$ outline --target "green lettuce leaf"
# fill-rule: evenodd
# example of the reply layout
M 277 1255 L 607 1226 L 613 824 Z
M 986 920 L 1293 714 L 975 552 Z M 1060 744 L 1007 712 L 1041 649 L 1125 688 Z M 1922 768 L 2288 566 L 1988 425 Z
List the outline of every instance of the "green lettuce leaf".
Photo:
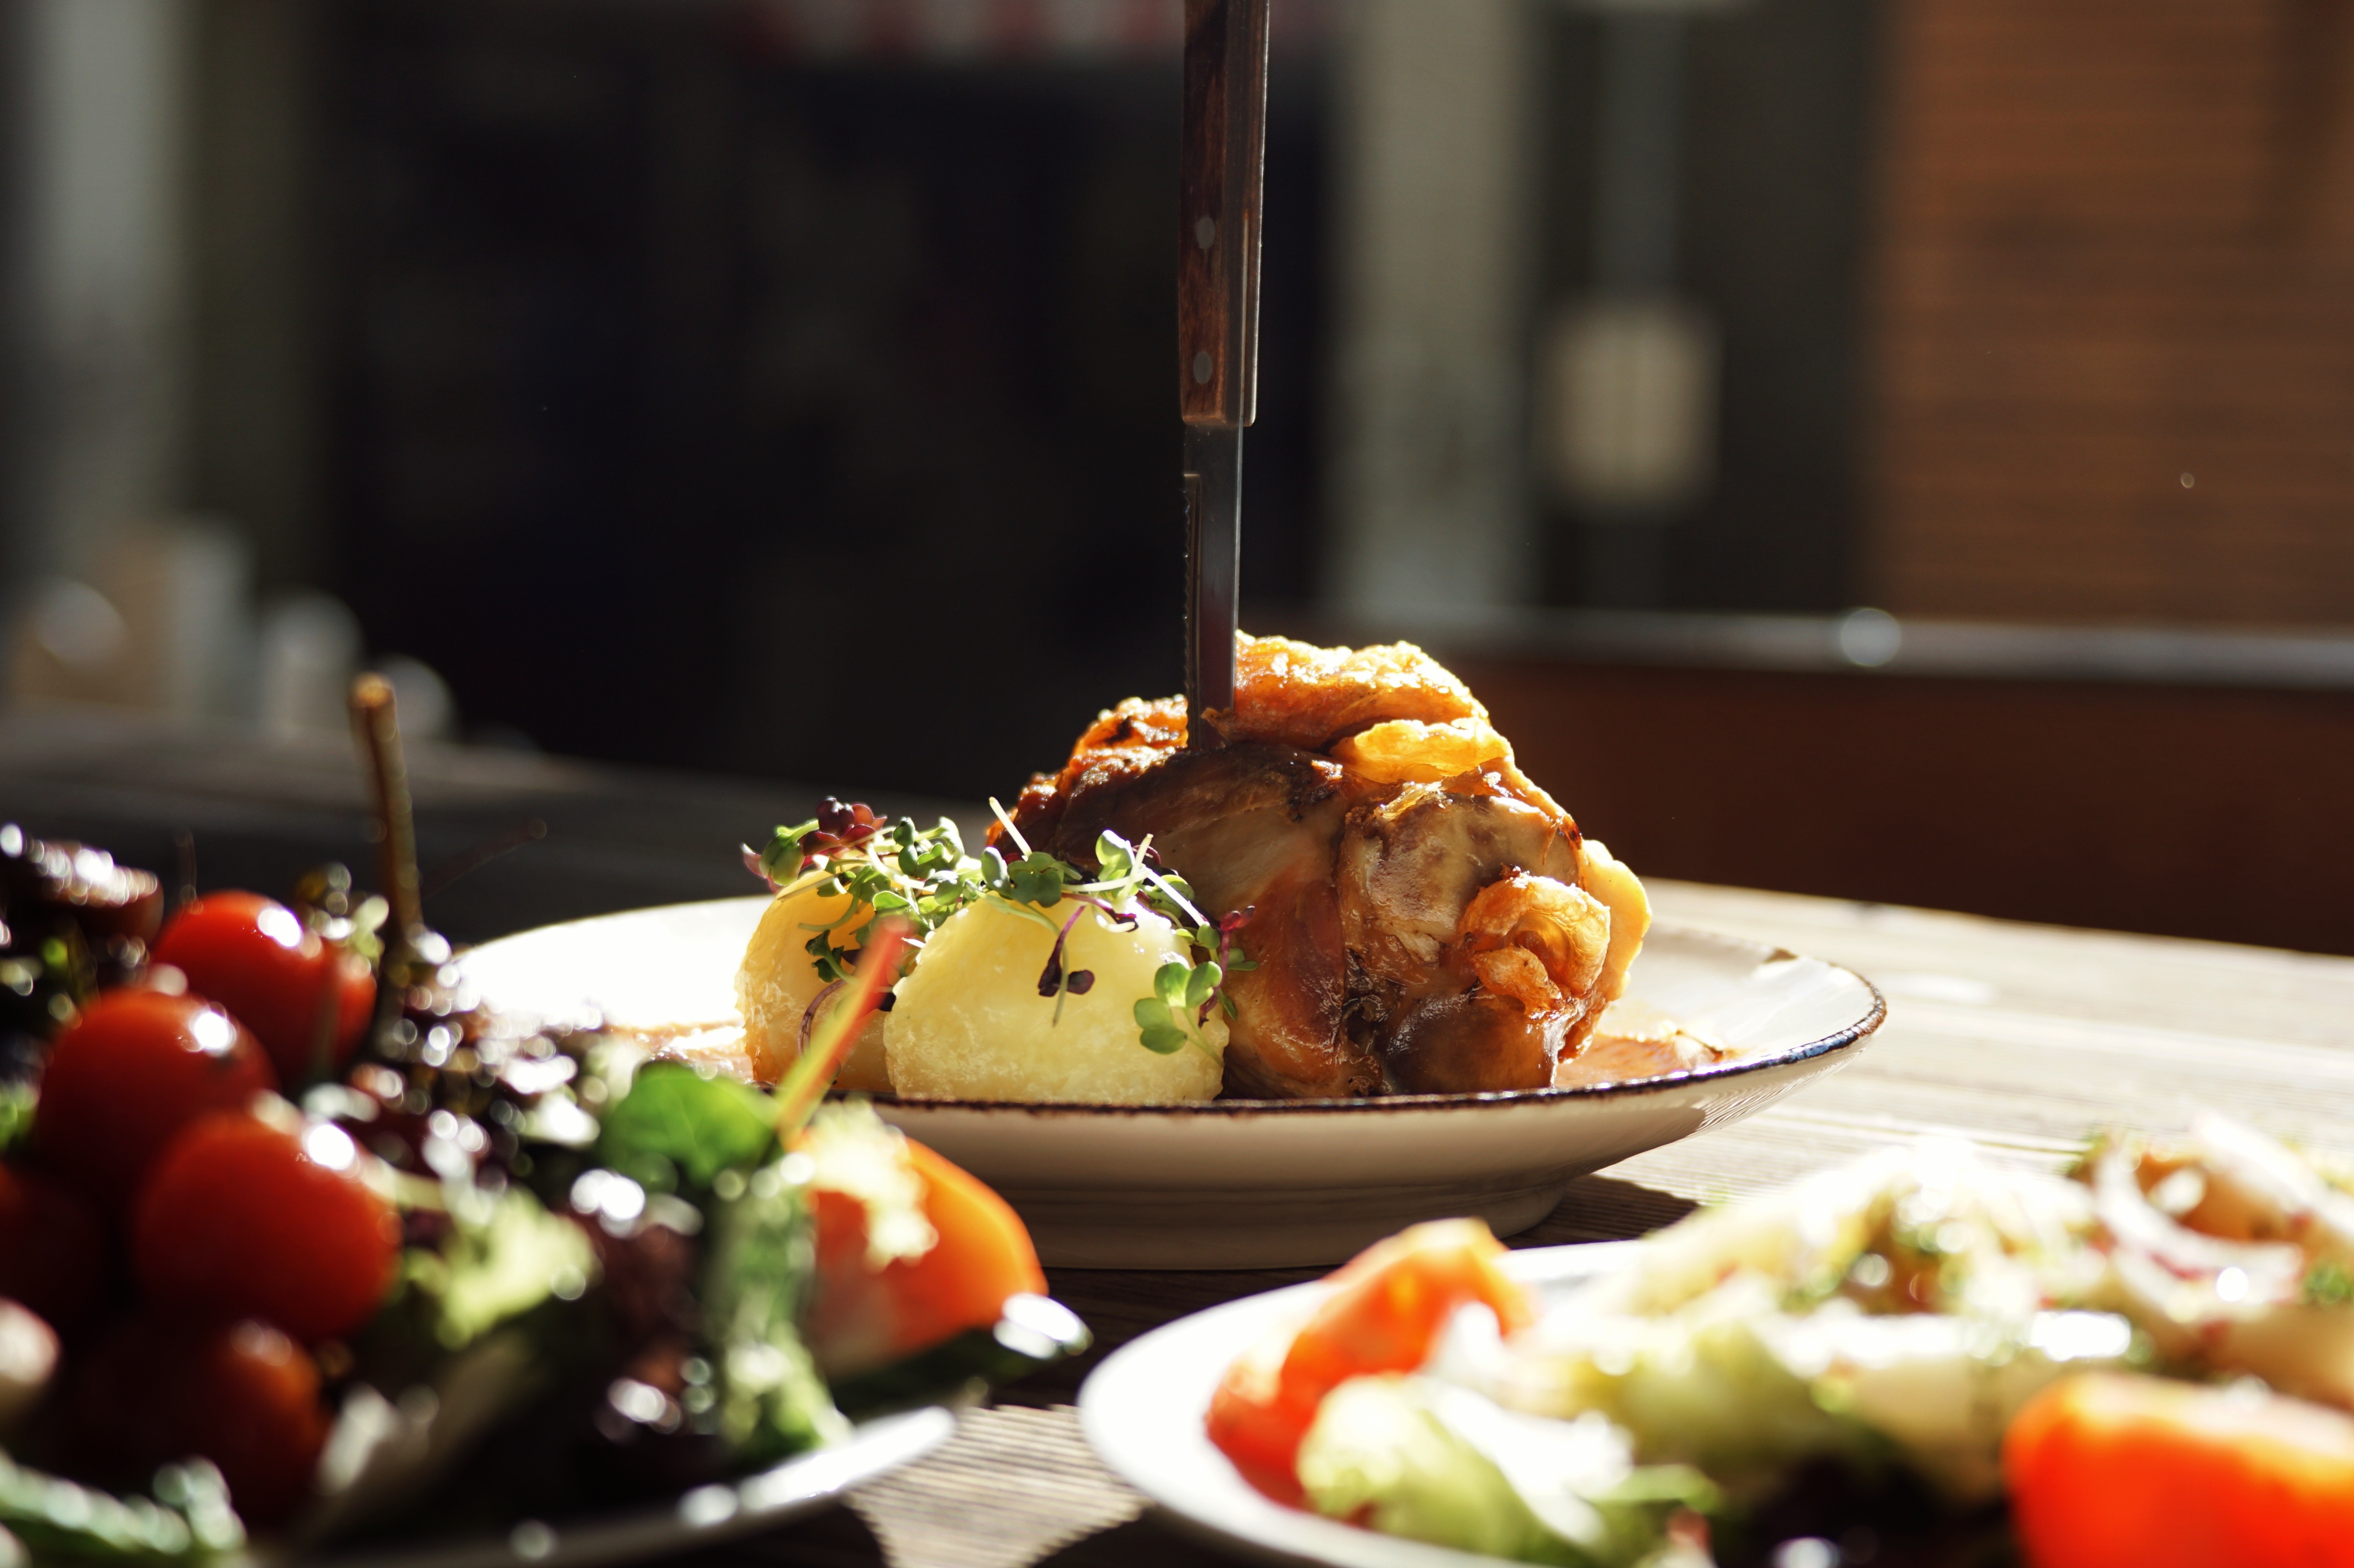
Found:
M 774 1149 L 774 1103 L 762 1091 L 726 1076 L 706 1076 L 684 1064 L 656 1062 L 639 1069 L 628 1094 L 606 1112 L 597 1150 L 598 1162 L 631 1177 L 652 1191 L 667 1191 L 680 1181 L 698 1189 L 709 1187 L 723 1170 L 753 1168 Z
M 1626 1436 L 1598 1417 L 1572 1425 L 1510 1413 L 1467 1389 L 1416 1376 L 1384 1375 L 1350 1379 L 1327 1396 L 1298 1455 L 1298 1474 L 1312 1507 L 1327 1516 L 1359 1520 L 1382 1532 L 1506 1560 L 1573 1568 L 1638 1568 L 1683 1560 L 1667 1523 L 1677 1511 L 1714 1512 L 1723 1506 L 1717 1489 L 1699 1472 L 1684 1466 L 1634 1467 Z
M 454 1230 L 437 1249 L 412 1249 L 404 1259 L 405 1280 L 430 1303 L 429 1319 L 433 1338 L 445 1351 L 461 1351 L 494 1327 L 528 1313 L 551 1299 L 577 1300 L 598 1272 L 595 1253 L 581 1227 L 546 1211 L 530 1192 L 519 1186 L 507 1188 L 480 1213 L 453 1213 Z
M 790 1159 L 763 1166 L 732 1196 L 716 1197 L 710 1208 L 709 1245 L 702 1297 L 706 1331 L 716 1374 L 720 1434 L 740 1460 L 748 1465 L 766 1464 L 841 1438 L 849 1430 L 797 1329 L 814 1273 L 814 1231 L 805 1182 L 793 1176 Z
M 0 1453 L 0 1534 L 14 1534 L 38 1562 L 69 1561 L 193 1563 L 241 1547 L 246 1538 L 217 1470 L 202 1461 L 167 1467 L 156 1476 L 155 1498 L 119 1498 L 16 1465 Z

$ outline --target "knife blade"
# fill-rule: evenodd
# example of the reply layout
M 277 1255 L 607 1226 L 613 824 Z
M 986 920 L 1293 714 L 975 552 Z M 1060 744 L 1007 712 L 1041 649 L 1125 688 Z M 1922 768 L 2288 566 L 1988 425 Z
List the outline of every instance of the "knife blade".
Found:
M 1233 710 L 1237 596 L 1243 430 L 1254 421 L 1267 52 L 1267 0 L 1185 0 L 1179 283 L 1179 365 L 1188 542 L 1187 699 L 1191 715 Z M 1208 726 L 1189 724 L 1189 743 L 1205 738 Z

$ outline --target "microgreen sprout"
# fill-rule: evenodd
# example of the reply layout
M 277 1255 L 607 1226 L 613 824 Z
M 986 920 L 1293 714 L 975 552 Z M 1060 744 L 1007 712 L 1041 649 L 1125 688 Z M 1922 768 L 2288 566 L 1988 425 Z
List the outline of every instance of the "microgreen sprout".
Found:
M 878 919 L 904 920 L 911 951 L 956 911 L 980 902 L 1039 924 L 1055 937 L 1037 982 L 1040 996 L 1054 999 L 1058 1023 L 1066 997 L 1092 991 L 1094 970 L 1066 966 L 1068 938 L 1087 910 L 1093 909 L 1119 929 L 1133 929 L 1145 912 L 1163 917 L 1186 939 L 1188 958 L 1162 966 L 1153 996 L 1135 1003 L 1141 1044 L 1166 1054 L 1190 1043 L 1210 1053 L 1203 1030 L 1214 1006 L 1232 1018 L 1236 1009 L 1223 988 L 1227 977 L 1256 968 L 1235 944 L 1235 935 L 1251 916 L 1248 908 L 1208 919 L 1183 878 L 1159 866 L 1149 837 L 1135 845 L 1108 829 L 1097 838 L 1093 874 L 1032 846 L 996 800 L 989 804 L 1019 858 L 1011 862 L 992 845 L 975 857 L 966 853 L 954 823 L 945 819 L 929 830 L 880 817 L 865 806 L 829 799 L 811 821 L 777 828 L 765 850 L 744 849 L 746 864 L 780 894 L 814 888 L 826 896 L 849 895 L 850 906 L 832 922 L 803 926 L 813 934 L 804 947 L 821 979 L 830 984 L 850 976 Z M 1081 906 L 1056 918 L 1066 901 Z
M 1135 1001 L 1132 1013 L 1140 1028 L 1140 1044 L 1159 1054 L 1171 1054 L 1190 1044 L 1215 1057 L 1203 1033 L 1212 999 L 1224 979 L 1223 968 L 1214 959 L 1198 964 L 1172 961 L 1161 967 L 1154 978 L 1155 995 Z
M 878 919 L 896 916 L 908 924 L 911 948 L 958 910 L 980 895 L 985 864 L 967 855 L 954 821 L 943 818 L 933 828 L 918 829 L 911 819 L 883 819 L 865 805 L 828 800 L 811 821 L 776 829 L 765 850 L 745 849 L 746 864 L 781 894 L 814 887 L 826 895 L 849 895 L 850 904 L 833 921 L 803 925 L 811 935 L 803 946 L 822 982 L 830 984 L 849 977 Z

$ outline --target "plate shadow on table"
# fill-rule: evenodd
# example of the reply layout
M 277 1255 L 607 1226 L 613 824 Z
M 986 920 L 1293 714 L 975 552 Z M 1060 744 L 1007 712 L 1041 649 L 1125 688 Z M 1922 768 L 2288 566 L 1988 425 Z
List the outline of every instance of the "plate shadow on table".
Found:
M 1324 1266 L 1297 1268 L 1204 1272 L 1049 1268 L 1050 1293 L 1078 1314 L 1096 1336 L 1087 1354 L 1047 1369 L 998 1393 L 996 1403 L 1044 1406 L 1075 1403 L 1079 1384 L 1108 1354 L 1147 1331 L 1208 1307 L 1322 1277 L 1331 1271 Z M 1535 1226 L 1506 1240 L 1514 1248 L 1632 1238 L 1680 1220 L 1696 1206 L 1681 1197 L 1619 1179 L 1595 1174 L 1578 1179 L 1554 1210 Z
M 890 1561 L 872 1530 L 855 1510 L 837 1505 L 820 1514 L 758 1534 L 687 1555 L 664 1560 L 663 1568 L 884 1568 Z
M 891 1555 L 855 1511 L 844 1506 L 769 1533 L 686 1557 L 668 1560 L 663 1568 L 941 1568 L 934 1563 L 909 1564 Z M 1148 1513 L 1088 1535 L 1027 1562 L 1038 1568 L 1214 1568 L 1234 1563 L 1235 1558 L 1196 1541 Z
M 1035 1568 L 1232 1568 L 1237 1556 L 1203 1544 L 1150 1512 L 1078 1541 L 1038 1560 Z

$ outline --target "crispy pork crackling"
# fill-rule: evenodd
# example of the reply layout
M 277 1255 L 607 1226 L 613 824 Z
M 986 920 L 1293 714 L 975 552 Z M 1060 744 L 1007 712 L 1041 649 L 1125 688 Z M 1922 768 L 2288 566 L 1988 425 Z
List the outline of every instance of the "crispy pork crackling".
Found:
M 1247 634 L 1238 637 L 1235 709 L 1200 715 L 1201 744 L 1191 747 L 1183 699 L 1129 700 L 1098 716 L 1057 774 L 1034 777 L 1011 814 L 1029 843 L 1085 868 L 1107 827 L 1136 843 L 1149 835 L 1159 861 L 1182 874 L 1211 914 L 1248 908 L 1241 944 L 1259 967 L 1227 980 L 1235 1012 L 1225 1057 L 1225 1092 L 1267 1098 L 1545 1088 L 1585 1045 L 1606 1005 L 1619 995 L 1650 920 L 1640 882 L 1516 767 L 1511 748 L 1460 680 L 1412 644 L 1337 650 Z

